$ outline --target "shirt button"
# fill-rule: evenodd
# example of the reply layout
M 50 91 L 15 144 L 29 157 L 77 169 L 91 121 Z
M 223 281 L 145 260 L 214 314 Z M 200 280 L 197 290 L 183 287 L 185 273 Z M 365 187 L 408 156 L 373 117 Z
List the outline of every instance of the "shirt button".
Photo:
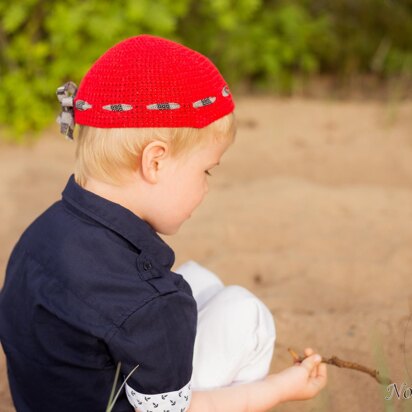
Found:
M 145 263 L 144 261 L 143 267 L 145 271 L 146 269 L 146 271 L 151 269 L 152 267 L 151 263 L 147 261 Z

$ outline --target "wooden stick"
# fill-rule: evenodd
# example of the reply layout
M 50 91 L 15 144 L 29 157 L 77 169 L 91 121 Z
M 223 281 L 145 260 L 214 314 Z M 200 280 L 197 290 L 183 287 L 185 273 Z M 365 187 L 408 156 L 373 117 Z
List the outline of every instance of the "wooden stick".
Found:
M 379 371 L 377 370 L 373 370 L 362 365 L 353 362 L 347 361 L 342 360 L 335 356 L 328 359 L 323 357 L 321 362 L 333 365 L 342 368 L 346 368 L 360 371 L 368 374 L 378 381 L 377 382 L 384 385 L 388 385 L 392 383 L 392 380 L 389 378 L 380 376 Z M 295 362 L 301 362 L 308 357 L 302 357 L 298 356 L 296 352 L 292 348 L 288 348 L 288 350 Z

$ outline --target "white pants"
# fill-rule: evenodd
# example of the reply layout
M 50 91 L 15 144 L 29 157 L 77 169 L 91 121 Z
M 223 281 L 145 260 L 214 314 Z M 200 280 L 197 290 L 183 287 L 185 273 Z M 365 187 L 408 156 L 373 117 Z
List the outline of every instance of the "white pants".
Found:
M 191 286 L 198 308 L 198 319 L 197 332 L 194 349 L 192 387 L 196 390 L 208 389 L 239 384 L 259 380 L 268 374 L 273 353 L 276 336 L 275 324 L 272 314 L 262 301 L 246 289 L 240 286 L 225 286 L 215 274 L 193 261 L 188 261 L 173 271 L 182 275 Z

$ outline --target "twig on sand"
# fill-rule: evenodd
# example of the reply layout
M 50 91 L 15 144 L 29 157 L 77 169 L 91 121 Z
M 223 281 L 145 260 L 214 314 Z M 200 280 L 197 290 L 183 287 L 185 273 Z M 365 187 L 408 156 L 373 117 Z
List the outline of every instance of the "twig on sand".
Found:
M 321 362 L 332 365 L 342 368 L 346 368 L 360 371 L 368 374 L 374 378 L 379 383 L 384 385 L 388 385 L 392 383 L 392 381 L 390 378 L 381 376 L 378 370 L 373 370 L 362 365 L 353 362 L 347 361 L 342 360 L 335 356 L 333 356 L 328 359 L 323 357 Z M 302 362 L 306 357 L 302 357 L 298 356 L 296 352 L 292 348 L 288 348 L 289 352 L 294 359 L 295 362 Z

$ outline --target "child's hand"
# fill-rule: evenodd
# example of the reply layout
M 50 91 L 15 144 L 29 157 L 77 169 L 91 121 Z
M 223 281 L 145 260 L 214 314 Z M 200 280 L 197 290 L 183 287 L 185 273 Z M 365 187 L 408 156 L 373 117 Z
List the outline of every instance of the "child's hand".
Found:
M 316 356 L 319 356 L 310 348 L 305 348 L 304 354 L 309 357 L 300 362 L 296 361 L 294 365 L 284 370 L 276 375 L 280 382 L 281 387 L 279 391 L 281 397 L 280 401 L 284 402 L 292 400 L 305 400 L 315 397 L 325 386 L 327 382 L 327 371 L 326 364 L 315 360 Z

